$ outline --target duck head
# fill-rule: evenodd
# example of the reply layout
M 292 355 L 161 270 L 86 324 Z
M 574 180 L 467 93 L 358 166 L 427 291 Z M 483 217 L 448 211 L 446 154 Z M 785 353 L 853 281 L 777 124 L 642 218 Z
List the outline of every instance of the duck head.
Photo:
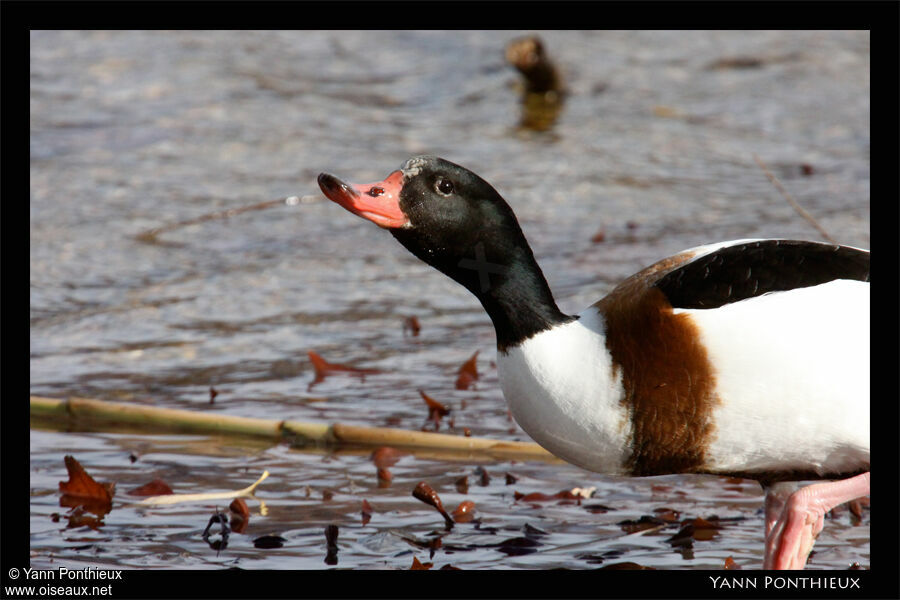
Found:
M 416 256 L 461 284 L 478 297 L 492 319 L 498 334 L 498 345 L 509 329 L 526 329 L 543 328 L 566 317 L 559 312 L 548 286 L 510 206 L 490 184 L 466 168 L 436 156 L 425 155 L 411 158 L 381 182 L 359 185 L 347 183 L 328 173 L 319 174 L 318 184 L 326 196 L 349 211 L 386 229 L 405 247 Z M 518 326 L 509 325 L 511 320 L 520 322 Z

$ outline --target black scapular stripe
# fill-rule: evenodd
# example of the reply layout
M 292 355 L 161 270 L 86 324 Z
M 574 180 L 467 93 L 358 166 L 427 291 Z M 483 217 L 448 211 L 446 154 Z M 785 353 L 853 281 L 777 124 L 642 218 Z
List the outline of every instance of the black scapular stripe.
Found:
M 697 309 L 710 309 L 768 293 L 813 286 L 839 279 L 869 281 L 870 252 L 855 248 L 814 242 L 786 240 L 761 240 L 726 247 L 691 261 L 660 278 L 656 285 L 666 296 L 674 308 Z

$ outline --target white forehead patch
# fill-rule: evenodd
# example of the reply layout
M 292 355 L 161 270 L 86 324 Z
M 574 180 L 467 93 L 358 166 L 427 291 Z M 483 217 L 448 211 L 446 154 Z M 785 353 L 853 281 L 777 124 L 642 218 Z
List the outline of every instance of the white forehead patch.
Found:
M 417 176 L 425 165 L 430 157 L 426 156 L 420 156 L 409 159 L 401 168 L 401 171 L 405 179 Z

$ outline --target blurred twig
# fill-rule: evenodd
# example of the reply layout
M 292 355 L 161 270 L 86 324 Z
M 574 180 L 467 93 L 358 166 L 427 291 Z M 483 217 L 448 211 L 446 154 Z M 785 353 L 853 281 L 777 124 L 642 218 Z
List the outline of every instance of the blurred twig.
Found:
M 781 193 L 798 214 L 799 214 L 817 230 L 825 239 L 834 244 L 839 244 L 807 211 L 802 208 L 799 204 L 787 191 L 756 154 L 753 154 L 754 159 L 769 179 Z
M 231 217 L 245 212 L 265 209 L 280 205 L 292 206 L 301 203 L 308 203 L 317 200 L 315 196 L 290 196 L 284 198 L 212 212 L 190 219 L 150 229 L 138 234 L 137 238 L 143 241 L 154 241 L 158 235 L 175 229 L 211 220 Z

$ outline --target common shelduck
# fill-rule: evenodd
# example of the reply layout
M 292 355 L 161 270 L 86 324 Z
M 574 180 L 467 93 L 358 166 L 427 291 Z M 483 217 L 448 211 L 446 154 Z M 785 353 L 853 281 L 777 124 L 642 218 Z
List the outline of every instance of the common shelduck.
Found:
M 534 440 L 562 459 L 589 470 L 607 474 L 645 476 L 680 473 L 702 473 L 758 479 L 766 490 L 765 569 L 803 568 L 827 510 L 869 493 L 869 251 L 815 242 L 772 239 L 746 239 L 696 247 L 657 262 L 625 280 L 600 300 L 576 316 L 561 312 L 509 205 L 491 185 L 465 168 L 435 156 L 417 156 L 379 183 L 352 185 L 324 172 L 317 181 L 326 196 L 346 209 L 386 229 L 413 254 L 467 288 L 480 300 L 495 327 L 500 385 L 516 420 Z M 795 481 L 826 480 L 796 489 Z

